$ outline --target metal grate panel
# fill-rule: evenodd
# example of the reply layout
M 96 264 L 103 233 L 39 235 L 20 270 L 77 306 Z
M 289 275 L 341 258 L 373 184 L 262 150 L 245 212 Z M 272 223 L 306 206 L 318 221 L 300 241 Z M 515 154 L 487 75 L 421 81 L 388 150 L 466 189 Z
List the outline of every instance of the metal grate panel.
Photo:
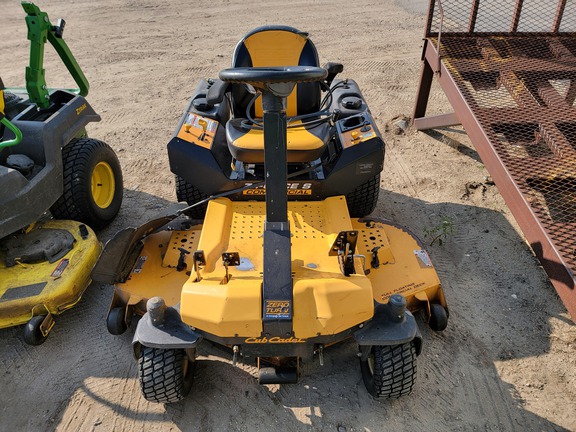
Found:
M 431 79 L 436 76 L 482 159 L 572 315 L 576 320 L 576 296 L 574 276 L 576 269 L 576 112 L 576 3 L 571 0 L 431 0 L 427 24 L 423 71 L 414 114 L 417 129 L 436 127 L 449 120 L 447 115 L 440 118 L 424 118 Z

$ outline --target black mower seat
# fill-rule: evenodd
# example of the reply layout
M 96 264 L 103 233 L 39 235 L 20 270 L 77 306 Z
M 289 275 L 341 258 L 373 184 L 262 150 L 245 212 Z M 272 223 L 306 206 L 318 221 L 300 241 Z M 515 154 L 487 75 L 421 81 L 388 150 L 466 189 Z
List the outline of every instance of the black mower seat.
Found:
M 319 66 L 318 54 L 314 45 L 308 38 L 308 34 L 288 26 L 264 26 L 256 29 L 247 34 L 235 47 L 232 67 L 314 66 Z M 309 162 L 321 157 L 330 138 L 330 128 L 328 122 L 305 124 L 317 118 L 313 115 L 320 110 L 321 89 L 318 82 L 297 84 L 287 99 L 286 113 L 288 118 L 310 114 L 312 115 L 303 119 L 302 127 L 295 126 L 302 121 L 297 120 L 289 123 L 287 134 L 287 159 L 288 163 Z M 249 125 L 250 121 L 246 119 L 248 106 L 253 96 L 244 86 L 236 86 L 232 91 L 232 101 L 234 116 L 226 125 L 226 133 L 229 150 L 235 159 L 248 163 L 262 163 L 264 159 L 263 129 L 243 126 Z M 250 116 L 261 121 L 263 114 L 261 97 L 258 97 L 250 108 Z

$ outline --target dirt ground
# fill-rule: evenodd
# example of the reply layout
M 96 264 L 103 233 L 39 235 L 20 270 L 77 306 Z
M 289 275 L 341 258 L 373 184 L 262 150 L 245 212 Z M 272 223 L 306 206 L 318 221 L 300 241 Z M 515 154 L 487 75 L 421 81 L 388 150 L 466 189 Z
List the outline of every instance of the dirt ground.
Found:
M 421 324 L 425 347 L 418 361 L 418 383 L 413 395 L 397 401 L 373 401 L 364 390 L 353 343 L 344 343 L 325 352 L 325 364 L 305 364 L 299 384 L 286 386 L 258 386 L 252 367 L 233 367 L 228 353 L 215 348 L 202 350 L 192 393 L 184 402 L 170 406 L 148 403 L 141 397 L 131 350 L 132 329 L 118 338 L 108 334 L 104 323 L 113 288 L 93 283 L 78 306 L 62 315 L 46 343 L 38 348 L 24 345 L 20 328 L 0 330 L 0 431 L 128 431 L 146 430 L 221 431 L 319 430 L 332 431 L 553 431 L 576 430 L 576 328 L 527 244 L 464 131 L 458 127 L 425 134 L 409 130 L 405 135 L 384 132 L 387 151 L 377 215 L 387 217 L 423 236 L 446 219 L 456 228 L 441 246 L 436 243 L 428 249 L 442 280 L 451 314 L 448 329 L 439 335 Z M 174 181 L 169 169 L 165 147 L 199 78 L 212 77 L 229 64 L 235 43 L 253 27 L 268 24 L 287 24 L 309 32 L 319 51 L 322 63 L 336 60 L 346 65 L 343 75 L 358 81 L 382 132 L 391 119 L 411 113 L 419 74 L 425 0 L 306 1 L 200 0 L 188 3 L 165 0 L 52 0 L 37 3 L 55 20 L 61 16 L 67 20 L 65 36 L 91 83 L 90 102 L 101 115 L 103 121 L 90 127 L 89 134 L 109 143 L 117 151 L 124 171 L 125 200 L 118 219 L 100 235 L 104 242 L 120 228 L 145 222 L 175 200 Z M 28 47 L 23 11 L 16 1 L 3 1 L 0 19 L 0 72 L 6 86 L 23 86 Z M 51 49 L 46 50 L 47 81 L 52 87 L 73 85 Z M 430 112 L 449 112 L 450 107 L 438 86 L 432 90 Z

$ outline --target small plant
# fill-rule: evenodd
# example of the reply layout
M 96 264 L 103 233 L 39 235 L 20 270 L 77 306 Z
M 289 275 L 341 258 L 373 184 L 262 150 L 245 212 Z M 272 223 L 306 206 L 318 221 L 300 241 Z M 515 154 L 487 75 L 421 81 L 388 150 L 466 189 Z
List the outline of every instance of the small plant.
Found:
M 440 223 L 430 228 L 424 228 L 424 237 L 430 239 L 430 246 L 433 246 L 436 241 L 440 247 L 443 243 L 449 236 L 454 234 L 455 229 L 452 219 L 444 215 Z

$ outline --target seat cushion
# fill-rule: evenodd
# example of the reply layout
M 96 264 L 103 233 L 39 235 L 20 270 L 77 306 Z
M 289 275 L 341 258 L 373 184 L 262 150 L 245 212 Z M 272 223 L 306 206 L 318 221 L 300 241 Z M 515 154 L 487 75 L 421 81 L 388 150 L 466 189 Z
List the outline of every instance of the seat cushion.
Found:
M 302 125 L 302 126 L 291 127 L 287 129 L 287 159 L 288 163 L 296 163 L 309 162 L 318 159 L 323 153 L 330 138 L 330 126 L 328 122 L 324 122 L 313 126 Z M 242 127 L 241 123 L 247 120 L 235 118 L 227 122 L 226 129 L 226 135 L 229 149 L 235 159 L 247 163 L 264 163 L 264 133 L 262 129 L 251 129 Z

